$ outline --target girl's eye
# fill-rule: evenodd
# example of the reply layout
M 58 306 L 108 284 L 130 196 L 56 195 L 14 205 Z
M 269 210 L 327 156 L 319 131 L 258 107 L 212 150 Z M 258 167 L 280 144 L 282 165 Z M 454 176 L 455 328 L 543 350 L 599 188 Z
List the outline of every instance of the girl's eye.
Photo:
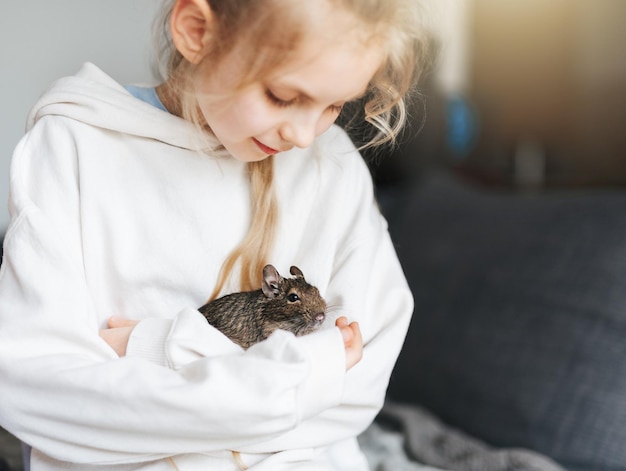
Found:
M 294 102 L 296 100 L 284 100 L 276 96 L 271 90 L 267 89 L 266 88 L 265 93 L 265 94 L 267 98 L 273 105 L 284 108 L 291 106 Z
M 296 302 L 300 299 L 298 295 L 294 293 L 292 293 L 288 295 L 288 298 L 289 302 Z
M 282 99 L 276 96 L 269 88 L 265 89 L 265 94 L 270 103 L 277 107 L 284 108 L 290 107 L 296 103 L 297 98 L 286 100 Z M 330 105 L 327 109 L 331 114 L 339 115 L 343 109 L 343 105 Z

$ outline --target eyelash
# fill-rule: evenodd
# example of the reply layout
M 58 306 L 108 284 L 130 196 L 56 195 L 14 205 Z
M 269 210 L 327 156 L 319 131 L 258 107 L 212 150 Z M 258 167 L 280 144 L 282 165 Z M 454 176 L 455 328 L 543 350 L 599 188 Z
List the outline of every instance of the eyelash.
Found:
M 340 114 L 343 109 L 343 105 L 331 105 L 329 108 L 329 110 L 338 115 Z
M 287 108 L 291 106 L 296 103 L 296 99 L 286 101 L 279 98 L 270 90 L 266 88 L 265 93 L 268 100 L 274 105 L 281 108 Z M 336 114 L 340 114 L 343 108 L 343 105 L 330 105 L 328 109 L 332 112 Z
M 286 101 L 279 98 L 270 91 L 272 90 L 266 89 L 265 94 L 269 101 L 276 106 L 283 108 L 287 108 L 295 103 L 295 100 L 292 100 Z

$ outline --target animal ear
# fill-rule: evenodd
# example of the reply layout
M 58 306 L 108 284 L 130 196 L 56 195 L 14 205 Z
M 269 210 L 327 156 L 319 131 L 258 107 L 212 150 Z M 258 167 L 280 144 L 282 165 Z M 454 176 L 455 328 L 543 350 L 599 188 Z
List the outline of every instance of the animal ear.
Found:
M 299 268 L 295 266 L 291 266 L 290 271 L 290 273 L 296 277 L 296 278 L 300 278 L 304 279 L 304 276 L 302 272 Z
M 271 265 L 266 265 L 263 270 L 262 290 L 265 296 L 269 298 L 273 298 L 278 296 L 280 292 L 279 290 L 279 286 L 283 279 L 279 274 L 275 267 Z

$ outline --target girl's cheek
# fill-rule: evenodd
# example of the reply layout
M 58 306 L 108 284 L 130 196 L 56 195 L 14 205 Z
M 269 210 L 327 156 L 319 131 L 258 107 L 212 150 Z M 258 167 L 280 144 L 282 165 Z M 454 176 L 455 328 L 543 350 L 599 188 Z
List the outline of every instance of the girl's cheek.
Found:
M 329 129 L 335 122 L 338 117 L 335 113 L 331 115 L 323 115 L 318 122 L 316 129 L 316 136 L 320 135 Z
M 252 121 L 259 121 L 263 122 L 268 120 L 275 119 L 277 114 L 281 111 L 277 110 L 266 102 L 265 98 L 258 98 L 256 97 L 246 100 L 240 108 L 240 114 Z
M 227 113 L 221 118 L 228 122 L 231 126 L 236 126 L 241 132 L 255 133 L 260 131 L 267 126 L 268 120 L 272 117 L 265 105 L 255 100 L 242 100 L 232 104 Z

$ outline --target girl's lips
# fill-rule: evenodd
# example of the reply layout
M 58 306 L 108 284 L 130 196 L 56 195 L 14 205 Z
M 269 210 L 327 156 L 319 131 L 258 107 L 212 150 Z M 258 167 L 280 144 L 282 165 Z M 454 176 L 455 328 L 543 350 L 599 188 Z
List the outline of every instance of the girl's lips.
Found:
M 263 152 L 269 155 L 273 155 L 279 153 L 280 151 L 267 146 L 262 143 L 255 138 L 252 138 L 255 143 L 261 150 Z

